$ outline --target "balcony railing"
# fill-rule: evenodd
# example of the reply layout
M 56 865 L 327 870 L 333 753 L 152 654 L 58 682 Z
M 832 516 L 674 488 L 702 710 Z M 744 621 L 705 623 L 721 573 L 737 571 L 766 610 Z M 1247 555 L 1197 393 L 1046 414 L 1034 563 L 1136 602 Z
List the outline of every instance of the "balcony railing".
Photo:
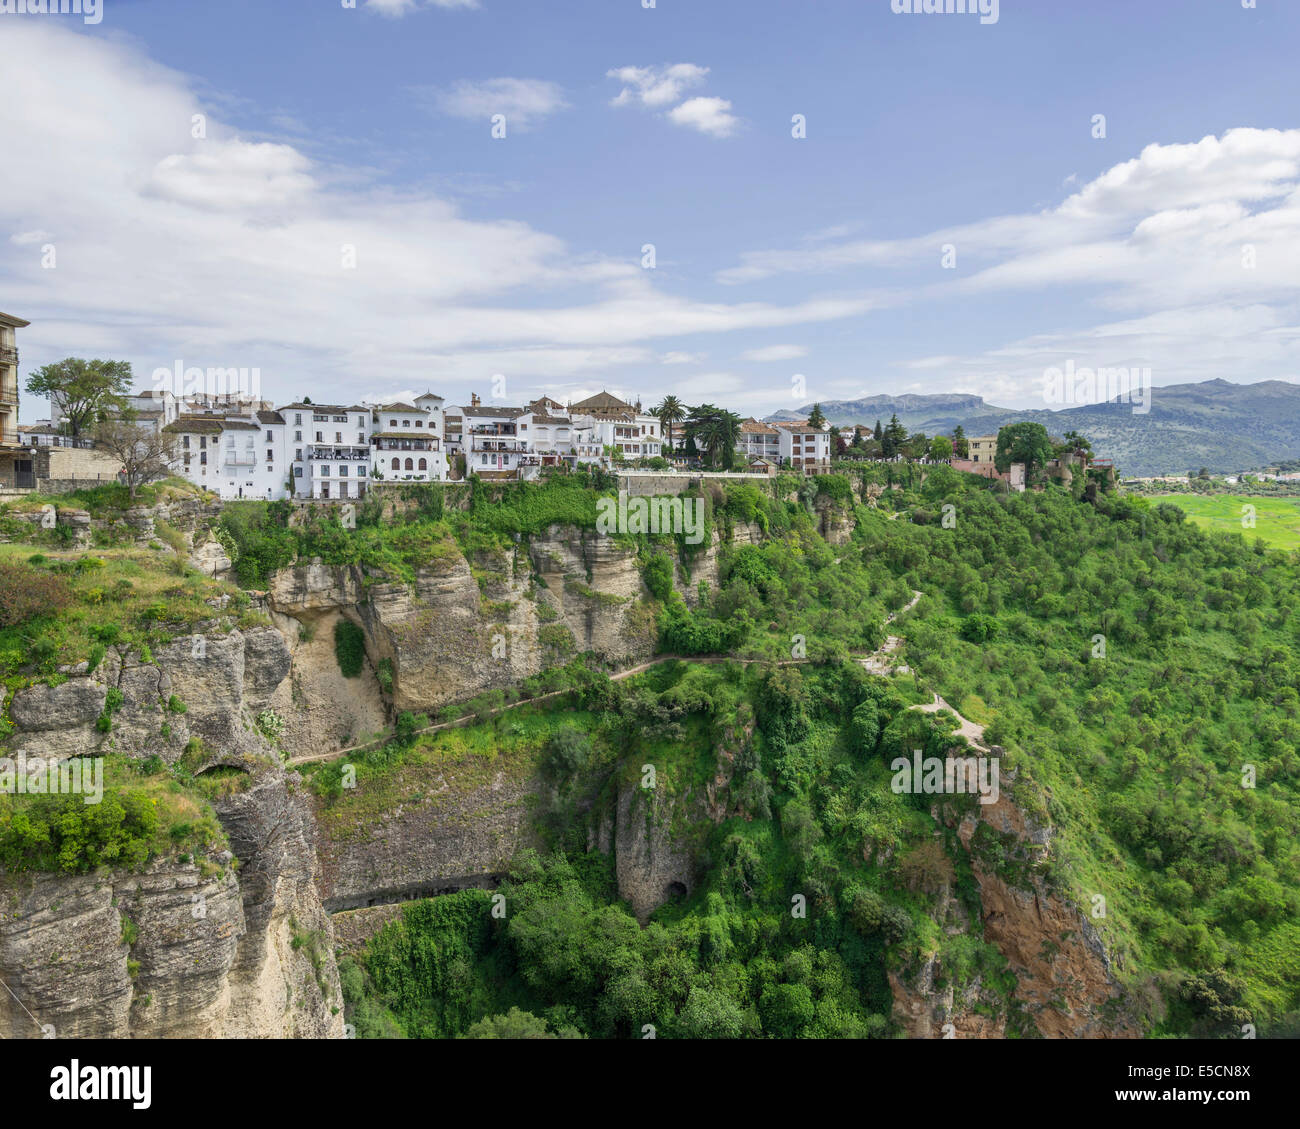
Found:
M 221 462 L 228 466 L 251 466 L 255 465 L 257 461 L 255 453 L 250 451 L 246 452 L 238 452 L 226 451 Z
M 18 351 L 14 348 L 0 346 L 0 363 L 9 364 L 18 364 Z
M 376 440 L 376 446 L 378 450 L 399 451 L 425 451 L 436 450 L 436 439 L 423 438 L 421 439 L 382 439 Z
M 508 436 L 513 437 L 517 434 L 515 425 L 476 425 L 469 429 L 470 433 L 475 435 Z
M 369 448 L 364 446 L 346 446 L 344 447 L 308 447 L 307 451 L 308 459 L 319 460 L 346 461 L 356 461 L 369 462 L 372 456 Z

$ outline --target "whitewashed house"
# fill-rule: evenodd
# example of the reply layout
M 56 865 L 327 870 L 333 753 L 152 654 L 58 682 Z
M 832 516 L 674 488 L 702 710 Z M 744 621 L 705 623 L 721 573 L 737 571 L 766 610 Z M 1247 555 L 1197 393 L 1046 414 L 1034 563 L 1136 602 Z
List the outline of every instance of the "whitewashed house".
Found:
M 373 476 L 384 482 L 418 482 L 443 481 L 446 477 L 447 464 L 442 435 L 442 398 L 427 394 L 418 398 L 416 405 L 400 402 L 377 405 L 373 411 Z
M 294 496 L 322 499 L 359 499 L 366 495 L 373 452 L 371 444 L 372 412 L 370 407 L 296 403 L 279 409 L 286 422 L 287 449 L 293 453 L 290 459 L 294 484 Z

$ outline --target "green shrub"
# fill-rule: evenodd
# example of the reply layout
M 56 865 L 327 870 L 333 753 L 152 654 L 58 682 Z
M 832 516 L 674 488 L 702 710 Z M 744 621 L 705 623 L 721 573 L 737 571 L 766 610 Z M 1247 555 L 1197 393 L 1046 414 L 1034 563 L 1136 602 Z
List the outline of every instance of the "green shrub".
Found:
M 365 637 L 361 629 L 350 621 L 340 620 L 335 624 L 334 633 L 335 652 L 340 671 L 346 678 L 355 678 L 361 674 L 365 659 Z

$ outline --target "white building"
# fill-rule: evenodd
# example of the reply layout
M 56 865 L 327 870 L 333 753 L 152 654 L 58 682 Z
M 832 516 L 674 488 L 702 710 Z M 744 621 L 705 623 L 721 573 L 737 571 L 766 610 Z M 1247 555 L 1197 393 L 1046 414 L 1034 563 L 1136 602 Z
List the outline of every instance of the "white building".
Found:
M 830 436 L 828 427 L 815 428 L 806 421 L 778 422 L 774 425 L 778 431 L 778 446 L 782 465 L 791 465 L 806 471 L 811 468 L 829 467 L 831 460 Z
M 132 414 L 133 421 L 139 426 L 148 428 L 153 431 L 157 431 L 176 421 L 181 413 L 181 402 L 166 388 L 135 393 L 124 398 L 127 408 Z
M 493 478 L 516 478 L 523 460 L 529 455 L 527 438 L 519 433 L 519 420 L 526 413 L 524 408 L 475 404 L 459 409 L 462 420 L 461 450 L 466 459 L 467 472 Z
M 659 420 L 636 404 L 629 404 L 603 390 L 597 395 L 570 406 L 569 415 L 575 430 L 575 443 L 588 454 L 578 454 L 579 461 L 595 461 L 604 457 L 605 448 L 618 448 L 626 460 L 659 456 L 662 451 L 662 434 Z
M 281 408 L 279 414 L 285 419 L 286 447 L 294 485 L 293 496 L 326 499 L 357 499 L 365 496 L 373 453 L 371 444 L 372 424 L 372 408 L 357 405 L 345 406 L 323 404 L 295 403 Z
M 781 454 L 781 432 L 773 426 L 751 417 L 741 423 L 736 447 L 737 451 L 750 459 L 757 458 L 766 458 L 775 463 L 779 461 Z
M 417 398 L 415 405 L 399 402 L 377 405 L 373 411 L 373 476 L 384 482 L 417 482 L 444 481 L 447 476 L 447 462 L 443 439 L 443 421 L 442 398 L 429 393 Z

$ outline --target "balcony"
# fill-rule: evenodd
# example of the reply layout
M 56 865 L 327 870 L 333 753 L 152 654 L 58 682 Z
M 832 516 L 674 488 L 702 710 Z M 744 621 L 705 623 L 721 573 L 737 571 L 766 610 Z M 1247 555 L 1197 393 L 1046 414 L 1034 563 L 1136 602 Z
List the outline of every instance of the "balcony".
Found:
M 372 458 L 370 448 L 366 446 L 349 446 L 328 447 L 320 446 L 311 446 L 307 448 L 307 456 L 309 460 L 334 461 L 357 461 L 368 462 Z
M 18 352 L 16 348 L 0 346 L 0 364 L 11 364 L 16 365 L 18 362 Z
M 222 460 L 223 465 L 234 467 L 253 466 L 257 461 L 255 451 L 236 452 L 227 450 L 224 454 Z
M 475 425 L 468 430 L 474 435 L 501 436 L 516 437 L 516 425 Z
M 375 443 L 377 449 L 383 451 L 419 451 L 426 452 L 437 449 L 437 442 L 436 438 L 423 437 L 425 438 L 399 439 L 378 439 Z
M 490 452 L 515 453 L 526 449 L 527 445 L 525 441 L 514 439 L 486 439 L 474 438 L 471 443 L 471 450 L 475 452 Z

